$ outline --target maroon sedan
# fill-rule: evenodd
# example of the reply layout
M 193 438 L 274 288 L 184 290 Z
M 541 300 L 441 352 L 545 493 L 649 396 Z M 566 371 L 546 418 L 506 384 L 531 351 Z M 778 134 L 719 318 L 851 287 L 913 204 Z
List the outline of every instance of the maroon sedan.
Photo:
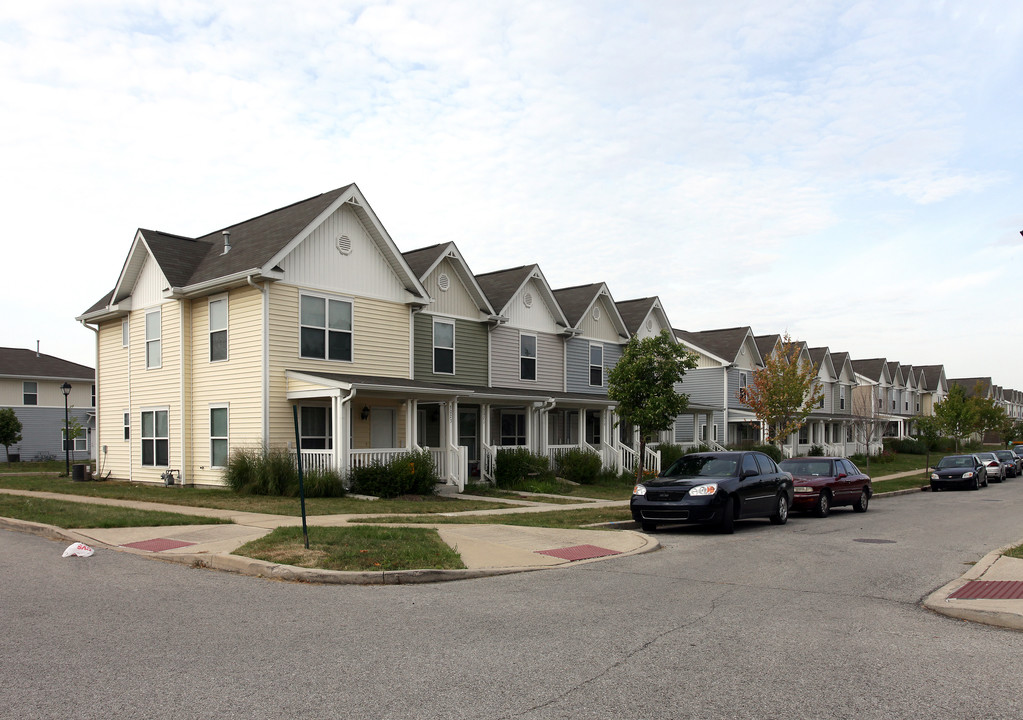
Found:
M 856 512 L 866 512 L 872 492 L 871 478 L 863 473 L 848 459 L 836 457 L 799 457 L 782 461 L 779 467 L 792 475 L 794 484 L 793 510 L 810 511 L 819 517 L 826 517 L 833 506 L 851 505 Z

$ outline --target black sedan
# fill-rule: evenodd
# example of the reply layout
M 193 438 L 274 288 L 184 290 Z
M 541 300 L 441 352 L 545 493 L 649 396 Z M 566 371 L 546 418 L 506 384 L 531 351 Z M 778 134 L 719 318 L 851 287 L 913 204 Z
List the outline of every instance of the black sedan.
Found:
M 733 533 L 735 519 L 767 517 L 775 524 L 785 524 L 793 498 L 793 483 L 790 475 L 779 468 L 771 458 L 760 452 L 733 451 L 696 453 L 681 457 L 656 478 L 635 486 L 630 505 L 633 518 L 646 532 L 654 531 L 658 524 L 697 523 L 716 523 L 723 533 Z
M 932 491 L 942 490 L 951 487 L 965 487 L 976 491 L 979 487 L 988 485 L 988 479 L 985 464 L 975 454 L 947 456 L 941 459 L 930 476 L 930 486 Z

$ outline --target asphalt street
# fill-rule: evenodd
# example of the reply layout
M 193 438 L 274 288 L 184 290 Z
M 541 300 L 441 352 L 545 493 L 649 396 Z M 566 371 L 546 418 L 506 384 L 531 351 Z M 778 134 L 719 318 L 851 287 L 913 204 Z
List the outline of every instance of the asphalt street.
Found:
M 975 492 L 922 493 L 874 501 L 866 515 L 839 508 L 826 520 L 796 515 L 781 528 L 760 520 L 739 522 L 731 537 L 693 526 L 658 531 L 663 548 L 655 553 L 543 571 L 435 585 L 387 586 L 324 586 L 287 583 L 197 569 L 104 549 L 88 559 L 60 558 L 64 545 L 29 535 L 0 532 L 0 670 L 4 676 L 0 713 L 3 718 L 276 718 L 281 717 L 456 718 L 1020 718 L 1023 714 L 1023 634 L 949 619 L 923 610 L 919 601 L 992 549 L 1023 538 L 1023 483 L 1023 478 Z

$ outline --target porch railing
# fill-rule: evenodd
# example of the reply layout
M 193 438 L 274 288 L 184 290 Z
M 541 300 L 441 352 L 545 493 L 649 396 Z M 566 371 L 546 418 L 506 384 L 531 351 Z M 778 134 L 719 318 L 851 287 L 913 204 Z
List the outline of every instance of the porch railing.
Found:
M 332 450 L 303 450 L 301 454 L 303 472 L 316 471 L 324 471 L 334 469 L 334 454 Z M 297 460 L 296 453 L 292 451 L 292 456 Z
M 483 480 L 490 483 L 495 482 L 496 450 L 497 449 L 481 441 L 480 446 L 481 451 L 480 464 L 480 475 Z

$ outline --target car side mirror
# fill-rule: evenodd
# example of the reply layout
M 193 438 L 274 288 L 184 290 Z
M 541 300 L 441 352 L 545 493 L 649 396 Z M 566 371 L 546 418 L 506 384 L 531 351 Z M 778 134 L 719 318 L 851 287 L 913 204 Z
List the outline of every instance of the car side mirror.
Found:
M 841 479 L 847 477 L 847 473 L 843 472 L 841 472 L 837 475 L 837 479 Z
M 751 470 L 743 470 L 740 474 L 740 479 L 745 479 L 759 474 L 755 471 Z

